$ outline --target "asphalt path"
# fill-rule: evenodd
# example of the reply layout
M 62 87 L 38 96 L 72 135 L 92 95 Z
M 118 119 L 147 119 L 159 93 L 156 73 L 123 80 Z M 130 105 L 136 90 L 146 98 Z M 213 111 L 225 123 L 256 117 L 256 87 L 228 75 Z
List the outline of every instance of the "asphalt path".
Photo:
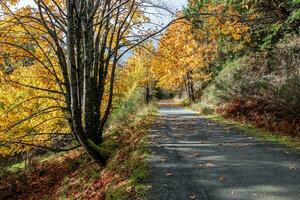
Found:
M 300 158 L 299 154 L 291 152 L 282 146 L 274 143 L 251 137 L 231 127 L 220 125 L 210 121 L 201 116 L 197 113 L 181 107 L 176 107 L 162 104 L 157 118 L 151 131 L 149 146 L 152 152 L 150 159 L 150 181 L 151 188 L 149 196 L 154 200 L 259 200 L 300 200 Z

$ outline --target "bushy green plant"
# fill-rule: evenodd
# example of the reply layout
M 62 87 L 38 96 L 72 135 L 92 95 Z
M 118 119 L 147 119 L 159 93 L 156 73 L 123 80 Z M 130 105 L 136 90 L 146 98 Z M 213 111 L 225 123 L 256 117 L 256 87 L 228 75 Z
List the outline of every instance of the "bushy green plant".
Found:
M 136 89 L 131 90 L 126 96 L 123 101 L 120 102 L 113 111 L 110 118 L 110 123 L 109 121 L 110 126 L 118 125 L 122 125 L 128 122 L 129 117 L 139 110 L 137 109 L 144 103 L 144 99 L 141 90 L 138 88 L 134 88 Z
M 204 90 L 200 104 L 201 110 L 221 110 L 224 114 L 228 113 L 232 116 L 239 116 L 258 119 L 259 115 L 265 120 L 277 124 L 282 124 L 283 127 L 289 124 L 297 129 L 296 125 L 300 120 L 299 108 L 300 106 L 300 72 L 299 68 L 300 64 L 300 59 L 299 55 L 300 49 L 300 40 L 299 36 L 294 37 L 290 36 L 288 40 L 278 44 L 276 48 L 271 52 L 264 52 L 252 54 L 235 60 L 226 64 L 223 69 L 208 87 Z M 297 133 L 297 130 L 292 131 Z

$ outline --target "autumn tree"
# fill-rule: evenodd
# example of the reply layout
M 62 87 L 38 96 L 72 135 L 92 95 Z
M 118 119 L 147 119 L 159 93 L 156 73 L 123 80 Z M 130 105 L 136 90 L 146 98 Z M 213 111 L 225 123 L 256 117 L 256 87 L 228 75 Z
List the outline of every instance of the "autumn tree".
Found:
M 16 116 L 17 109 L 22 109 L 22 114 L 8 124 L 1 125 L 1 146 L 4 146 L 2 151 L 18 153 L 11 144 L 16 144 L 19 149 L 24 149 L 24 145 L 33 145 L 39 147 L 49 147 L 46 142 L 53 134 L 60 135 L 61 130 L 72 133 L 74 137 L 90 156 L 100 164 L 104 164 L 107 157 L 106 152 L 101 146 L 103 139 L 103 131 L 109 117 L 114 95 L 114 89 L 116 77 L 116 69 L 121 58 L 133 48 L 140 45 L 149 38 L 161 32 L 164 28 L 144 31 L 141 27 L 150 25 L 149 18 L 144 15 L 144 8 L 155 6 L 152 2 L 145 0 L 87 0 L 83 1 L 73 0 L 62 1 L 58 0 L 35 0 L 35 6 L 17 9 L 13 8 L 19 1 L 0 1 L 2 11 L 0 40 L 2 56 L 1 63 L 4 69 L 1 73 L 1 82 L 6 85 L 1 92 L 1 100 L 4 107 L 1 112 L 5 115 Z M 6 102 L 13 102 L 7 99 L 6 95 L 12 98 L 7 92 L 19 92 L 22 87 L 24 95 L 17 97 L 17 102 L 11 107 Z M 30 59 L 30 67 L 15 66 L 17 58 Z M 29 143 L 29 139 L 36 139 L 38 135 L 43 135 L 38 143 Z M 47 128 L 53 119 L 53 128 Z M 23 125 L 23 129 L 16 128 Z M 20 134 L 17 138 L 15 132 Z M 56 130 L 58 124 L 60 128 Z
M 175 91 L 179 88 L 184 88 L 192 101 L 195 101 L 195 95 L 194 86 L 195 82 L 200 81 L 207 82 L 210 77 L 209 71 L 207 69 L 209 62 L 213 59 L 216 54 L 216 46 L 214 41 L 199 42 L 194 36 L 192 32 L 192 25 L 187 19 L 182 19 L 170 26 L 167 31 L 162 37 L 159 44 L 158 50 L 156 54 L 154 68 L 155 73 L 159 78 L 159 86 L 166 89 Z
M 122 74 L 123 79 L 128 83 L 124 83 L 128 86 L 133 85 L 143 88 L 144 92 L 145 100 L 148 104 L 150 103 L 153 97 L 153 93 L 155 85 L 156 79 L 155 81 L 155 76 L 153 72 L 152 61 L 153 63 L 154 51 L 154 47 L 152 43 L 149 42 L 139 47 L 134 50 L 133 53 L 128 59 L 121 74 Z
M 159 44 L 157 55 L 155 59 L 157 64 L 156 73 L 159 78 L 160 86 L 169 90 L 177 91 L 184 87 L 191 101 L 195 101 L 195 84 L 201 83 L 202 87 L 205 86 L 212 76 L 211 66 L 216 59 L 222 57 L 222 54 L 230 52 L 237 52 L 244 48 L 250 41 L 249 28 L 240 13 L 233 8 L 224 4 L 212 3 L 200 1 L 189 1 L 189 7 L 182 12 L 184 13 L 178 13 L 177 17 L 184 16 L 185 18 L 178 21 L 170 26 L 167 31 L 162 37 Z

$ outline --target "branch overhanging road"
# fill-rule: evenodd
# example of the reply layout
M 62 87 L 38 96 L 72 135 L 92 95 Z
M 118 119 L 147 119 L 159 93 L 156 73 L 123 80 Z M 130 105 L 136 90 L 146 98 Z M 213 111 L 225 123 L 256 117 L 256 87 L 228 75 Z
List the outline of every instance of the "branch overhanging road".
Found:
M 181 107 L 177 107 L 161 104 L 158 117 L 152 128 L 150 136 L 150 146 L 152 153 L 150 160 L 150 183 L 152 187 L 149 194 L 152 200 L 200 200 L 205 199 L 216 200 L 300 200 L 300 155 L 290 152 L 280 145 L 247 136 L 235 129 L 214 123 L 202 117 L 197 113 Z

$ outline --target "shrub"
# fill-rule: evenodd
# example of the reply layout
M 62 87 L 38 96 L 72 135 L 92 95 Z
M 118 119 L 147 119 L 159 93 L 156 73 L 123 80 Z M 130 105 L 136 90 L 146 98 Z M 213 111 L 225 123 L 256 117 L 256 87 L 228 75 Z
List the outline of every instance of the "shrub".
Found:
M 300 36 L 291 36 L 288 43 L 284 41 L 278 44 L 276 49 L 271 52 L 264 52 L 252 54 L 235 60 L 226 64 L 220 74 L 215 78 L 210 86 L 205 89 L 202 97 L 200 106 L 204 109 L 214 109 L 230 117 L 236 117 L 257 122 L 261 126 L 266 126 L 273 130 L 285 132 L 292 135 L 299 135 L 299 129 L 300 115 L 299 111 L 300 105 L 300 56 Z
M 124 99 L 124 100 L 119 103 L 113 111 L 110 118 L 109 125 L 112 126 L 121 126 L 127 123 L 131 116 L 132 116 L 136 113 L 144 102 L 144 101 L 141 90 L 139 89 L 135 89 L 131 91 L 130 91 Z

